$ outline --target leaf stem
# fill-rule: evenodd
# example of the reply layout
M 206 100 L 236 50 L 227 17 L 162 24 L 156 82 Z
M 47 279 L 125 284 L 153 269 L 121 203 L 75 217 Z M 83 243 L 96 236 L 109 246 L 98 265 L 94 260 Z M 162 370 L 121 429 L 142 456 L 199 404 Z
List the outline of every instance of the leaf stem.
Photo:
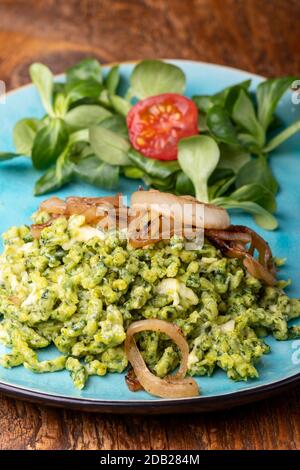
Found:
M 206 180 L 203 184 L 195 187 L 196 197 L 197 200 L 202 202 L 204 203 L 208 203 L 209 201 L 207 186 Z
M 294 123 L 285 129 L 280 133 L 270 140 L 263 150 L 263 151 L 267 153 L 272 151 L 286 140 L 292 136 L 299 131 L 300 131 L 300 120 L 299 120 Z

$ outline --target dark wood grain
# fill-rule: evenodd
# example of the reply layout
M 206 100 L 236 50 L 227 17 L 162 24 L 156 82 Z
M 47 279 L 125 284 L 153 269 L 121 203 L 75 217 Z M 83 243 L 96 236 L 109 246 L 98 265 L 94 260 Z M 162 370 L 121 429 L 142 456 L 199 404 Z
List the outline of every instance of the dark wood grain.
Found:
M 9 89 L 28 82 L 28 65 L 34 61 L 41 61 L 51 66 L 55 72 L 60 72 L 79 59 L 88 55 L 97 56 L 103 63 L 153 57 L 185 58 L 225 64 L 269 76 L 300 74 L 299 36 L 300 0 L 63 0 L 0 0 L 0 79 L 5 81 Z M 195 415 L 148 417 L 110 416 L 52 409 L 23 403 L 16 400 L 0 397 L 0 449 L 300 449 L 300 388 L 273 399 L 229 411 L 203 415 Z
M 261 449 L 300 449 L 300 413 L 299 406 L 300 390 L 298 389 L 273 399 L 226 411 L 202 415 L 186 415 L 149 417 L 137 416 L 113 416 L 54 409 L 28 404 L 2 397 L 0 399 L 0 424 L 1 430 L 0 449 L 46 449 L 109 450 L 138 449 L 153 450 L 181 449 L 185 450 L 220 449 L 240 450 Z
M 57 72 L 63 71 L 66 66 L 87 55 L 94 55 L 104 62 L 131 60 L 148 57 L 161 57 L 193 59 L 219 63 L 241 68 L 264 75 L 296 74 L 300 68 L 299 41 L 299 21 L 300 5 L 298 0 L 188 0 L 65 0 L 1 0 L 0 5 L 0 78 L 6 82 L 9 88 L 18 86 L 28 81 L 28 65 L 33 61 L 43 61 L 49 65 Z

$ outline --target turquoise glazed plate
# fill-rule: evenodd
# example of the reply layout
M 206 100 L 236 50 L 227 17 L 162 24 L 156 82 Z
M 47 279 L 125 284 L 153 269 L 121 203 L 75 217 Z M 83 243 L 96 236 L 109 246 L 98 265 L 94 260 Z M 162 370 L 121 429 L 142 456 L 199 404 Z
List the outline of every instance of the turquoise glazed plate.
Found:
M 51 405 L 94 411 L 125 413 L 151 413 L 208 411 L 237 405 L 267 397 L 288 387 L 300 382 L 300 340 L 280 342 L 268 337 L 267 342 L 271 347 L 271 353 L 262 358 L 258 367 L 260 378 L 246 382 L 234 382 L 229 380 L 223 371 L 217 370 L 212 377 L 202 377 L 197 379 L 201 388 L 201 396 L 193 399 L 158 399 L 142 391 L 134 393 L 130 392 L 125 383 L 124 374 L 109 374 L 104 377 L 91 377 L 85 389 L 81 391 L 75 389 L 67 371 L 37 375 L 21 367 L 8 370 L 0 367 L 0 391 L 8 395 Z M 281 189 L 278 198 L 278 216 L 280 227 L 276 232 L 259 231 L 269 242 L 275 254 L 280 257 L 288 257 L 288 262 L 281 271 L 280 276 L 293 279 L 293 283 L 288 292 L 290 296 L 300 296 L 299 264 L 300 260 L 300 220 L 298 215 L 300 206 L 300 134 L 278 149 L 272 157 L 273 170 L 281 185 Z M 29 222 L 30 215 L 34 212 L 42 199 L 32 195 L 34 183 L 38 175 L 26 157 L 0 164 L 0 232 L 6 231 L 10 226 Z M 214 93 L 229 85 L 251 78 L 253 88 L 260 82 L 260 77 L 238 70 L 216 65 L 187 61 L 173 61 L 183 69 L 187 78 L 187 95 Z M 43 116 L 43 110 L 36 91 L 33 86 L 26 86 L 15 91 L 8 93 L 5 104 L 0 104 L 0 134 L 1 150 L 13 151 L 12 138 L 13 127 L 19 119 L 30 116 L 39 118 Z M 59 196 L 64 197 L 72 195 L 87 196 L 106 195 L 110 193 L 85 184 L 71 184 L 59 192 Z M 300 116 L 300 106 L 292 105 L 291 94 L 287 94 L 279 105 L 280 117 L 287 123 Z M 122 179 L 120 191 L 128 195 L 138 187 L 138 182 Z M 232 214 L 233 223 L 248 225 L 257 230 L 251 218 L 245 215 Z M 121 64 L 124 87 L 134 65 L 130 64 Z M 55 354 L 54 348 L 48 348 L 39 355 L 42 360 Z M 0 346 L 0 354 L 7 352 L 5 346 Z

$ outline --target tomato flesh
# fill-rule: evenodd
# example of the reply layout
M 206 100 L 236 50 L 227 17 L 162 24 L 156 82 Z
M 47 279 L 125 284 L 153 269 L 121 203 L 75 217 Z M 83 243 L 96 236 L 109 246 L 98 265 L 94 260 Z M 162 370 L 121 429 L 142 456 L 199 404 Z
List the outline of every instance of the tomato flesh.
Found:
M 140 101 L 131 108 L 126 118 L 130 141 L 133 147 L 145 156 L 155 159 L 162 160 L 177 160 L 178 143 L 182 138 L 198 134 L 198 111 L 194 102 L 188 98 L 177 94 L 161 94 Z

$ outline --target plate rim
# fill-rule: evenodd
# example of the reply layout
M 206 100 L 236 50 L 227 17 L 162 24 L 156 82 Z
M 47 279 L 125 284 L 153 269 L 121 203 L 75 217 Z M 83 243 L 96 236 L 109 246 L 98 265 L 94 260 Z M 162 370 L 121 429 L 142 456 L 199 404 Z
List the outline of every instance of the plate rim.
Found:
M 109 400 L 72 397 L 43 392 L 20 386 L 14 385 L 0 381 L 0 392 L 7 396 L 45 405 L 63 408 L 75 409 L 84 411 L 108 413 L 145 414 L 167 413 L 202 412 L 214 411 L 219 409 L 230 408 L 255 401 L 262 400 L 269 397 L 296 386 L 300 381 L 300 372 L 273 382 L 215 396 L 204 396 L 180 399 L 128 400 Z M 255 78 L 261 80 L 267 77 L 246 70 L 226 65 L 209 62 L 185 59 L 167 58 L 159 58 L 155 60 L 162 60 L 174 63 L 191 64 L 220 68 L 235 72 L 245 73 L 251 78 Z M 107 69 L 117 65 L 135 64 L 144 59 L 131 60 L 101 64 L 102 69 Z M 30 87 L 34 87 L 33 83 L 28 83 L 13 89 L 6 92 L 6 97 L 8 97 Z M 65 73 L 59 73 L 54 75 L 55 79 L 63 77 Z
M 297 386 L 300 382 L 300 371 L 299 373 L 275 382 L 248 389 L 217 396 L 176 399 L 140 400 L 133 401 L 123 400 L 94 400 L 87 398 L 67 397 L 30 390 L 25 388 L 11 385 L 0 382 L 0 392 L 8 396 L 30 402 L 53 407 L 73 409 L 82 411 L 108 413 L 127 414 L 157 414 L 161 413 L 168 414 L 172 413 L 209 412 L 227 408 L 231 408 L 256 401 L 263 400 Z

